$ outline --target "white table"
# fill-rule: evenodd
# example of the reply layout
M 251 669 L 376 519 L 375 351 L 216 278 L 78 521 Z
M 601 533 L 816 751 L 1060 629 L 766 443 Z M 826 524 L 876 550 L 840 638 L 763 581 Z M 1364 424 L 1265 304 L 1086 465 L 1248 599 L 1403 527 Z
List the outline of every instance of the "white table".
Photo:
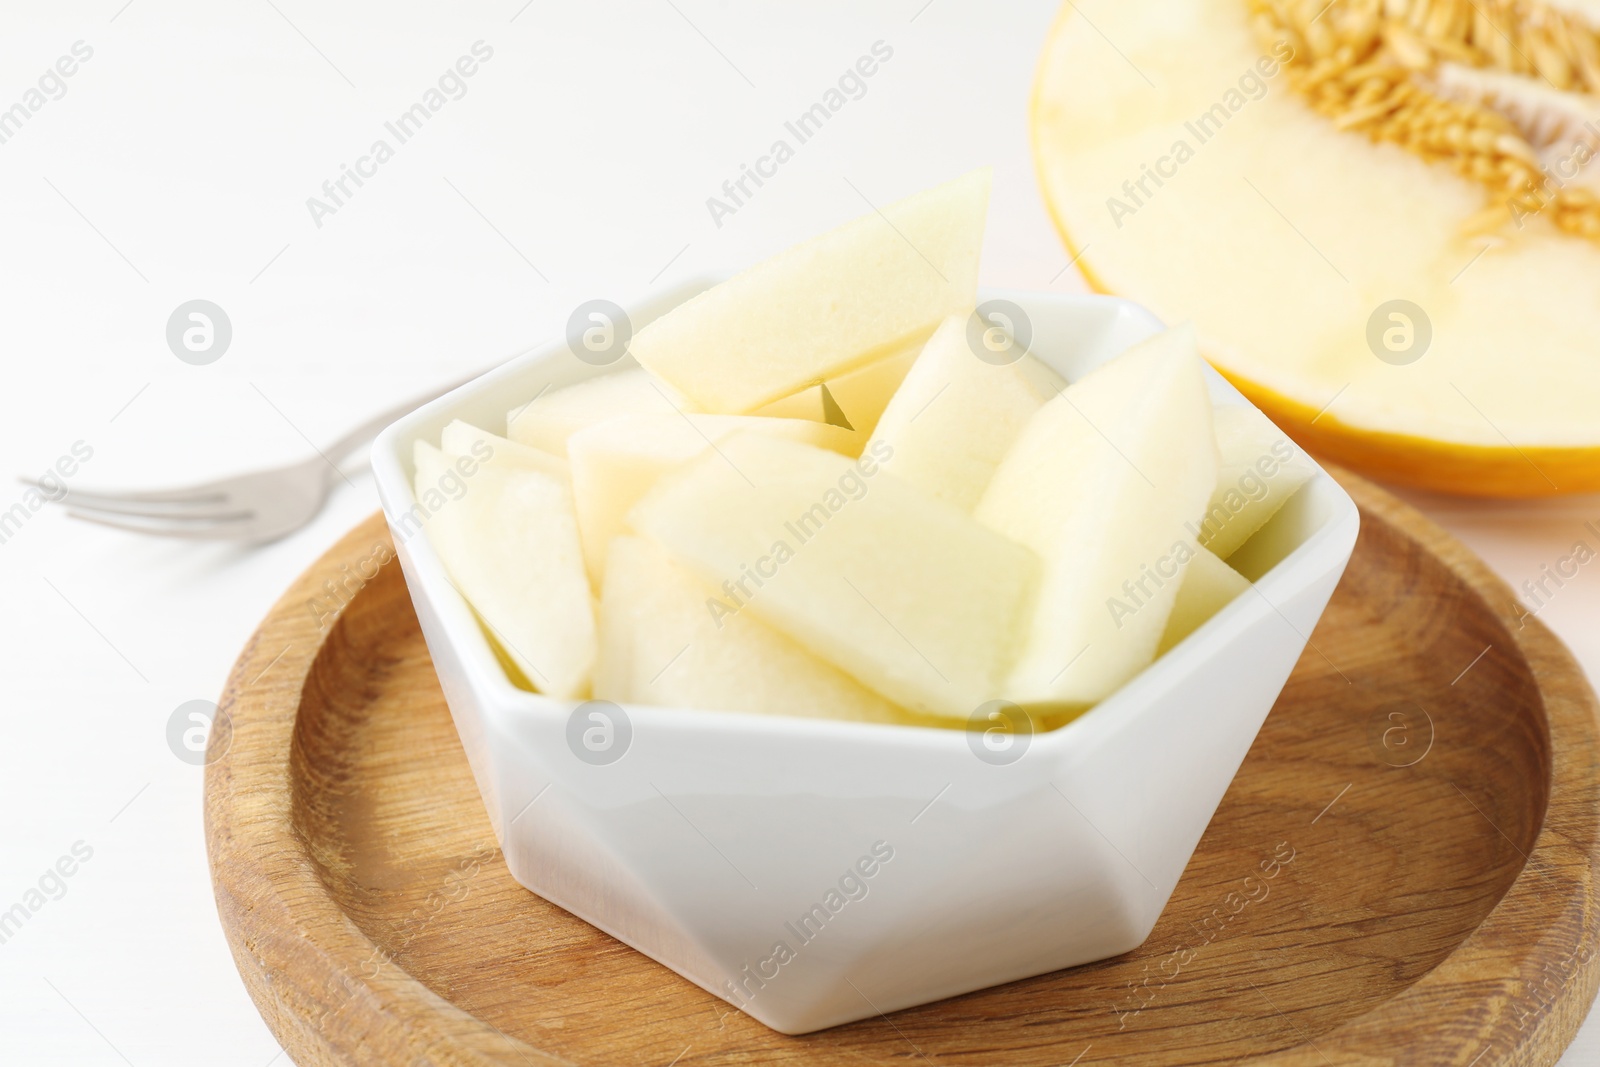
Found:
M 999 5 L 953 0 L 775 5 L 713 0 L 520 1 L 443 5 L 248 0 L 224 5 L 176 0 L 97 0 L 0 14 L 0 110 L 18 101 L 61 56 L 93 49 L 0 146 L 0 304 L 4 317 L 0 473 L 42 472 L 80 441 L 93 450 L 78 484 L 177 483 L 304 454 L 364 414 L 550 336 L 580 300 L 629 295 L 692 273 L 739 265 L 936 180 L 991 162 L 996 180 L 984 284 L 1077 289 L 1035 189 L 1025 132 L 1026 92 L 1055 0 Z M 132 538 L 38 512 L 0 544 L 0 626 L 7 727 L 0 751 L 0 910 L 18 902 L 76 844 L 90 856 L 0 949 L 0 1059 L 7 1063 L 262 1065 L 284 1060 L 239 982 L 215 916 L 201 833 L 201 773 L 168 750 L 166 722 L 180 702 L 217 695 L 234 656 L 277 594 L 341 533 L 377 506 L 369 478 L 357 473 L 312 527 L 256 551 Z M 1521 507 L 1429 500 L 1423 504 L 1517 585 L 1566 552 L 1600 510 L 1593 498 Z M 732 214 L 715 220 L 706 205 L 878 40 L 894 50 L 864 87 Z M 166 347 L 167 316 L 194 297 L 219 303 L 233 324 L 231 348 L 211 366 L 184 365 Z M 1586 568 L 1543 615 L 1600 676 L 1600 579 Z M 403 145 L 385 130 L 481 40 L 493 52 Z M 306 203 L 347 164 L 371 175 L 317 220 Z M 1591 1024 L 1564 1064 L 1600 1058 L 1600 1024 Z M 382 164 L 360 162 L 380 136 L 395 150 Z M 22 496 L 0 485 L 0 512 Z

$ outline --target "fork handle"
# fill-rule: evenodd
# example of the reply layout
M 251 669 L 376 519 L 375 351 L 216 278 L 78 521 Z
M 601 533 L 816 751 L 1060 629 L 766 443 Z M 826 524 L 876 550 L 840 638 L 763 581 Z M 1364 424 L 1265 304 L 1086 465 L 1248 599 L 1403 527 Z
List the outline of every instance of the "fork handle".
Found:
M 390 424 L 419 407 L 478 378 L 490 368 L 485 368 L 459 380 L 402 403 L 373 416 L 348 432 L 322 451 L 329 464 L 337 465 L 352 452 L 364 444 L 368 443 Z

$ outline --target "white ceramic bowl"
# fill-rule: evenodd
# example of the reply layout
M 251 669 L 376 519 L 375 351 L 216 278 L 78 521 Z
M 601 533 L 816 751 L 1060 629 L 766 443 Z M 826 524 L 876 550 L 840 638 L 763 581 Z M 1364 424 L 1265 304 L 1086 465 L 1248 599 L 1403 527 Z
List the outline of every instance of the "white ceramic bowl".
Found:
M 507 410 L 542 390 L 630 365 L 597 368 L 579 361 L 561 340 L 522 356 L 390 426 L 372 450 L 376 479 L 423 632 L 510 871 L 520 883 L 784 1033 L 806 1032 L 1129 951 L 1148 935 L 1342 574 L 1357 537 L 1358 509 L 1331 477 L 1320 472 L 1239 556 L 1256 592 L 1241 597 L 1123 688 L 1064 729 L 1036 735 L 1013 763 L 980 759 L 966 732 L 627 705 L 602 720 L 580 705 L 519 690 L 508 681 L 481 629 L 413 520 L 412 447 L 458 417 L 498 431 Z M 1124 300 L 1043 293 L 984 292 L 1020 305 L 1032 321 L 1033 350 L 1072 380 L 1160 327 L 1151 315 Z M 635 328 L 713 282 L 704 279 L 630 311 Z M 1239 393 L 1213 374 L 1214 400 L 1245 404 Z M 597 757 L 578 740 L 585 729 L 605 748 Z

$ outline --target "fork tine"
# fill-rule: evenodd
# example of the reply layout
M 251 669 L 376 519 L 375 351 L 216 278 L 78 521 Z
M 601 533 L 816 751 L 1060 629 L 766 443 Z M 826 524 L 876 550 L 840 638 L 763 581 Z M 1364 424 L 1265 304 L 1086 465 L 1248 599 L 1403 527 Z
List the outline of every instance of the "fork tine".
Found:
M 32 478 L 23 477 L 18 479 L 21 483 L 39 491 L 55 502 L 98 501 L 110 504 L 143 503 L 159 504 L 224 503 L 228 498 L 225 492 L 213 485 L 196 486 L 183 489 L 119 492 L 95 492 L 66 487 L 64 492 L 58 487 L 47 486 Z
M 235 540 L 248 540 L 243 527 L 236 523 L 224 522 L 205 525 L 164 523 L 146 523 L 123 521 L 69 509 L 67 513 L 70 518 L 127 531 L 153 536 L 182 539 L 224 541 Z
M 204 504 L 184 505 L 169 505 L 157 503 L 122 502 L 102 503 L 69 497 L 62 501 L 63 505 L 72 510 L 175 523 L 212 522 L 241 522 L 256 518 L 255 512 L 246 509 L 208 506 Z

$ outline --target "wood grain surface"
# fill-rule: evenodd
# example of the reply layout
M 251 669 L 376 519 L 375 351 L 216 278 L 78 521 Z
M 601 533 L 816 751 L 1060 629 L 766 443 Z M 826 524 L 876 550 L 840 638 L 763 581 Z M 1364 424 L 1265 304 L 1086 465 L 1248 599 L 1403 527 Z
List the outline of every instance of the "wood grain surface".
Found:
M 378 515 L 351 532 L 285 594 L 238 659 L 213 732 L 205 793 L 208 845 L 218 908 L 239 969 L 264 1018 L 298 1065 L 734 1064 L 1121 1064 L 1442 1065 L 1553 1064 L 1576 1032 L 1600 983 L 1596 872 L 1600 859 L 1600 744 L 1595 696 L 1568 653 L 1463 546 L 1380 490 L 1339 472 L 1363 511 L 1363 532 L 1349 571 L 1147 942 L 1124 956 L 813 1034 L 782 1036 L 514 883 L 505 868 L 440 692 L 397 565 Z

